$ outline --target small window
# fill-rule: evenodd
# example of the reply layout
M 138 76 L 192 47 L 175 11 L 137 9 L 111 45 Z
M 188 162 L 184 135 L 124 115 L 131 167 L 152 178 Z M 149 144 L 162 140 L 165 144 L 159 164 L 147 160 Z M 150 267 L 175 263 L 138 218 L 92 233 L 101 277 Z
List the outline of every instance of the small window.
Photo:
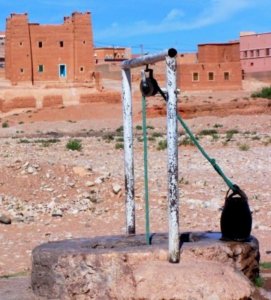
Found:
M 23 42 L 20 42 L 19 45 L 22 46 L 23 44 Z
M 247 51 L 244 51 L 243 56 L 245 58 L 247 58 Z
M 256 52 L 256 56 L 259 57 L 260 55 L 260 50 L 257 49 Z
M 266 50 L 266 56 L 269 56 L 270 54 L 270 49 L 268 47 Z
M 20 73 L 24 73 L 24 69 L 22 68 L 20 68 Z
M 39 41 L 38 43 L 38 47 L 41 48 L 43 47 L 43 45 L 42 41 Z
M 193 74 L 193 81 L 199 81 L 199 73 L 195 72 Z
M 60 41 L 59 43 L 60 47 L 64 47 L 64 41 Z
M 208 75 L 208 80 L 213 81 L 214 79 L 214 73 L 213 72 L 209 72 Z
M 84 39 L 82 43 L 85 44 L 86 44 L 86 41 Z
M 254 63 L 252 62 L 251 61 L 250 66 L 254 66 Z
M 250 57 L 254 57 L 254 51 L 252 50 L 250 50 Z
M 224 72 L 224 80 L 228 81 L 229 79 L 229 72 Z
M 80 68 L 80 72 L 84 72 L 84 67 L 81 66 Z
M 38 67 L 38 71 L 39 73 L 43 73 L 44 71 L 44 66 L 43 65 L 39 65 Z

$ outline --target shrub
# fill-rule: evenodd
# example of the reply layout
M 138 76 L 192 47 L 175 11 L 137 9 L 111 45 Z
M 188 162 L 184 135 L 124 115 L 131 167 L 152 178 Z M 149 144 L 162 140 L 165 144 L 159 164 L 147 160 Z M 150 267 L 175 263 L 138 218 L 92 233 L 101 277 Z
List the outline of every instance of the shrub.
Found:
M 124 144 L 122 143 L 116 143 L 115 145 L 115 149 L 123 149 L 124 148 Z
M 117 139 L 116 137 L 116 142 L 124 142 L 124 138 L 122 137 L 118 137 Z
M 108 133 L 106 134 L 102 137 L 104 141 L 105 140 L 107 142 L 113 141 L 114 139 L 114 135 L 112 133 Z
M 245 144 L 241 144 L 240 146 L 239 144 L 239 150 L 244 151 L 248 151 L 250 149 L 249 145 Z
M 142 126 L 141 125 L 137 125 L 136 128 L 136 130 L 142 130 Z
M 160 141 L 159 141 L 157 149 L 157 150 L 161 151 L 159 150 L 163 150 L 167 148 L 167 140 L 162 140 Z
M 179 146 L 194 146 L 194 144 L 190 138 L 189 137 L 185 137 L 184 139 L 179 142 Z
M 80 151 L 82 148 L 81 141 L 77 139 L 71 139 L 67 142 L 66 147 L 68 149 L 73 151 L 77 150 L 75 151 Z
M 121 133 L 123 132 L 123 126 L 121 126 L 117 128 L 116 131 L 116 132 Z
M 157 137 L 161 137 L 164 135 L 162 133 L 158 132 L 153 132 L 152 135 L 152 137 L 157 138 Z
M 263 87 L 261 91 L 255 92 L 251 95 L 251 97 L 255 98 L 259 97 L 257 98 L 266 98 L 271 99 L 271 87 Z
M 9 126 L 8 122 L 7 121 L 3 123 L 2 124 L 2 128 L 8 128 Z
M 262 262 L 261 264 L 260 262 L 260 267 L 263 269 L 271 269 L 271 262 Z
M 259 276 L 255 278 L 254 281 L 254 285 L 257 287 L 263 287 L 265 282 L 263 277 Z
M 236 134 L 240 132 L 236 129 L 231 129 L 227 131 L 226 132 L 226 138 L 227 140 L 231 140 L 234 134 Z
M 205 129 L 199 132 L 201 133 L 198 134 L 203 135 L 212 135 L 213 137 L 213 135 L 218 133 L 216 129 Z

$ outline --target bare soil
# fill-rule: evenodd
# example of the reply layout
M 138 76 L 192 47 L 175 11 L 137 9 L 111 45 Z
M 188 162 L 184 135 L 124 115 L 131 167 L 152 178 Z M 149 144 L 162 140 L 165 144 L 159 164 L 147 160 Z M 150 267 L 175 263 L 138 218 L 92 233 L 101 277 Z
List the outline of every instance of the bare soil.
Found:
M 31 268 L 31 250 L 41 243 L 70 238 L 121 234 L 125 234 L 124 175 L 123 150 L 116 147 L 123 142 L 117 129 L 122 125 L 122 104 L 108 104 L 100 103 L 93 104 L 9 112 L 1 115 L 1 123 L 9 124 L 0 128 L 1 145 L 0 152 L 0 213 L 10 217 L 12 221 L 11 225 L 0 224 L 0 274 L 3 278 L 0 282 L 0 299 L 34 299 L 28 289 L 28 277 L 10 279 L 11 275 L 29 275 Z M 232 181 L 240 186 L 248 195 L 253 216 L 253 235 L 260 241 L 261 262 L 271 262 L 271 245 L 270 241 L 271 227 L 270 181 L 271 167 L 271 125 L 270 100 L 251 99 L 248 92 L 213 93 L 197 94 L 182 98 L 179 106 L 193 132 L 199 136 L 200 143 L 218 163 Z M 180 201 L 180 231 L 213 230 L 220 230 L 219 221 L 227 186 L 204 159 L 195 147 L 185 143 L 184 131 L 180 127 L 179 167 Z M 168 230 L 167 209 L 167 193 L 166 150 L 158 150 L 159 141 L 165 140 L 166 120 L 163 113 L 153 113 L 158 105 L 162 107 L 161 98 L 148 99 L 149 117 L 149 176 L 151 232 L 164 232 Z M 141 101 L 137 94 L 134 103 L 135 150 L 136 208 L 137 233 L 145 233 L 142 132 L 139 126 L 141 122 Z M 258 292 L 258 299 L 270 299 L 270 270 L 261 274 L 267 280 L 263 290 Z M 65 147 L 70 138 L 78 138 L 82 146 L 82 151 L 71 151 Z M 118 192 L 114 192 L 113 187 L 117 183 L 122 189 Z M 203 134 L 201 130 L 209 130 L 209 134 Z

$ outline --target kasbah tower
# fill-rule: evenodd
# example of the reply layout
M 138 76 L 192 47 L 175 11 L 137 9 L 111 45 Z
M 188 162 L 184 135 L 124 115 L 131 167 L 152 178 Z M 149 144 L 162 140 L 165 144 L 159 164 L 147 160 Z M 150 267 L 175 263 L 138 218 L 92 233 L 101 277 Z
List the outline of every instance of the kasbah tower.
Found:
M 13 85 L 25 83 L 37 84 L 41 82 L 80 83 L 89 83 L 93 81 L 94 67 L 94 60 L 93 37 L 91 19 L 90 13 L 79 13 L 75 12 L 69 17 L 64 17 L 64 23 L 60 25 L 42 25 L 34 23 L 29 23 L 27 14 L 13 14 L 6 20 L 6 78 L 10 80 Z

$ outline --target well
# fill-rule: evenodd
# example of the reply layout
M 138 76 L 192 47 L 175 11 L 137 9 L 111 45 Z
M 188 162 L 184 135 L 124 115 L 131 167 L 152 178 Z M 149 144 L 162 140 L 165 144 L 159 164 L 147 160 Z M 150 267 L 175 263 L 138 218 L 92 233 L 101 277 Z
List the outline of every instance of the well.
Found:
M 181 246 L 181 259 L 179 264 L 168 264 L 167 259 L 168 235 L 161 233 L 152 235 L 152 245 L 146 245 L 144 235 L 117 236 L 74 239 L 43 244 L 37 247 L 33 251 L 32 280 L 32 287 L 35 294 L 48 299 L 167 299 L 210 299 L 235 299 L 241 299 L 245 297 L 249 297 L 253 289 L 250 282 L 259 274 L 259 245 L 257 239 L 252 236 L 249 242 L 242 243 L 234 242 L 225 242 L 220 240 L 220 233 L 198 232 L 182 234 L 185 241 Z

